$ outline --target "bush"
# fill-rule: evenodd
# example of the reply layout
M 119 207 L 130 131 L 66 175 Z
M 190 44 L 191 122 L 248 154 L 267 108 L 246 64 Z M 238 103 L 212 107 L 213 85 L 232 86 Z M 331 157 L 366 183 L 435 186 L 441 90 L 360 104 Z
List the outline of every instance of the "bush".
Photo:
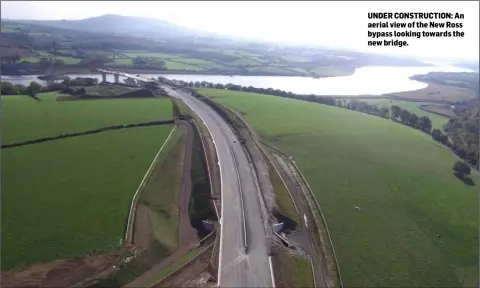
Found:
M 456 161 L 452 168 L 455 172 L 456 173 L 462 176 L 469 175 L 471 171 L 470 167 L 464 162 L 462 161 Z

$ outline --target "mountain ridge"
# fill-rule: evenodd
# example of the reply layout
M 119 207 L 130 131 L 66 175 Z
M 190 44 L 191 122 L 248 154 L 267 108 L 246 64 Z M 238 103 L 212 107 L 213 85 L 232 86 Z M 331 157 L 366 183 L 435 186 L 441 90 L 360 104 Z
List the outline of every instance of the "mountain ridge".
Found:
M 19 19 L 1 19 L 4 21 L 54 27 L 59 28 L 76 30 L 97 33 L 106 33 L 134 35 L 141 36 L 147 33 L 150 35 L 167 37 L 190 36 L 213 36 L 213 34 L 195 29 L 186 27 L 168 22 L 164 20 L 154 18 L 133 16 L 125 16 L 113 14 L 103 14 L 105 15 L 91 17 L 77 20 L 41 20 Z

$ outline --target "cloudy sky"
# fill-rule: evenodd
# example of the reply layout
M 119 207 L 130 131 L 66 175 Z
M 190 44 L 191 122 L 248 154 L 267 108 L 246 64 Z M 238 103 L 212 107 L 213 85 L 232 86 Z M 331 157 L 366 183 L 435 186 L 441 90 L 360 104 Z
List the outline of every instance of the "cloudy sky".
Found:
M 1 1 L 1 17 L 13 19 L 79 19 L 106 14 L 116 14 L 128 16 L 142 16 L 162 19 L 173 23 L 206 31 L 265 40 L 298 43 L 307 43 L 359 50 L 426 57 L 478 59 L 479 55 L 479 1 L 414 1 L 408 2 L 366 1 L 362 2 L 338 1 L 327 2 L 323 1 L 261 2 L 245 2 L 217 1 L 212 2 L 176 1 L 169 2 L 120 1 L 111 2 L 93 1 Z M 456 12 L 465 14 L 465 20 L 449 20 L 463 23 L 464 38 L 417 38 L 406 39 L 409 43 L 409 47 L 367 47 L 367 25 L 368 21 L 367 12 Z M 444 32 L 445 28 L 436 31 Z

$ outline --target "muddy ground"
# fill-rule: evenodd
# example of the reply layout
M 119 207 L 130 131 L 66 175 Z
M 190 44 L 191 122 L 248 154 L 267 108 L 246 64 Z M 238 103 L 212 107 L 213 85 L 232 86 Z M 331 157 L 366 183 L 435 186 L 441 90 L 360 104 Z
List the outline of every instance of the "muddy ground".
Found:
M 104 254 L 88 255 L 78 258 L 57 260 L 52 262 L 35 264 L 25 268 L 20 267 L 16 269 L 4 272 L 2 270 L 2 287 L 64 287 L 71 286 L 87 278 L 99 273 L 113 271 L 113 267 L 122 261 L 129 251 L 132 252 L 132 247 L 128 249 L 124 247 L 116 249 Z

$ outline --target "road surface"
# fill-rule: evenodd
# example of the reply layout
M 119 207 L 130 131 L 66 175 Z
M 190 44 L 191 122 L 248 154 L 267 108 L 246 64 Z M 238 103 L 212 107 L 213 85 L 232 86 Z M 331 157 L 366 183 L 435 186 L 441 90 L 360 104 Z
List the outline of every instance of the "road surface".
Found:
M 236 136 L 228 125 L 211 107 L 190 95 L 184 92 L 172 89 L 168 86 L 161 85 L 168 94 L 184 101 L 190 108 L 196 112 L 203 121 L 211 134 L 217 150 L 220 168 L 222 196 L 221 227 L 219 263 L 219 287 L 273 287 L 268 257 L 268 252 L 265 233 L 258 196 L 257 188 L 247 156 Z M 244 213 L 246 220 L 245 228 L 247 237 L 248 250 L 245 254 L 244 247 L 244 226 L 242 210 L 242 196 Z

